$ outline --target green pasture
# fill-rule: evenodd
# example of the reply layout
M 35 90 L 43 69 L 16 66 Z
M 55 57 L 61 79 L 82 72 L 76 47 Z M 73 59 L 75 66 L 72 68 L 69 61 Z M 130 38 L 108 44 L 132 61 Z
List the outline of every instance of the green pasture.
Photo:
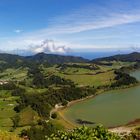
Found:
M 0 73 L 0 80 L 21 80 L 26 78 L 27 74 L 27 70 L 25 68 L 23 69 L 24 68 L 15 69 L 9 68 L 11 69 L 6 69 L 5 71 Z
M 14 97 L 3 98 L 5 97 L 1 98 L 0 99 L 0 130 L 4 130 L 8 131 L 12 128 L 13 124 L 12 120 L 11 119 L 12 116 L 13 118 L 16 113 L 13 109 L 16 104 L 16 101 L 14 101 L 18 98 Z

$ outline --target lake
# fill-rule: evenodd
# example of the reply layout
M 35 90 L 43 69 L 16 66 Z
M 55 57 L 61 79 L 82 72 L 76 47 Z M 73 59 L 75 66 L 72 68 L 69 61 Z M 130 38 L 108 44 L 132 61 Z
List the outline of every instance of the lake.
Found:
M 126 89 L 117 90 L 109 91 L 97 96 L 94 98 L 79 102 L 69 107 L 62 111 L 63 114 L 66 119 L 74 123 L 76 123 L 76 120 L 79 119 L 88 121 L 93 122 L 97 124 L 102 124 L 107 127 L 112 127 L 122 125 L 128 124 L 127 123 L 135 120 L 136 119 L 140 118 L 140 86 L 135 86 L 137 87 L 133 87 Z M 139 80 L 140 80 L 140 71 L 136 71 L 130 74 L 134 76 Z

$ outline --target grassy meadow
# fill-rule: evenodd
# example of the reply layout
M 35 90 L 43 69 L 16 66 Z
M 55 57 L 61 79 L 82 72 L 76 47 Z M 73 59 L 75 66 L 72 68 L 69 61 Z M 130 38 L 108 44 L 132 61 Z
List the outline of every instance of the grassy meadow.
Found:
M 18 97 L 8 97 L 2 96 L 4 97 L 0 97 L 0 128 L 1 130 L 5 130 L 10 131 L 12 129 L 13 123 L 11 118 L 15 116 L 16 114 L 17 113 L 13 110 L 16 104 L 16 98 Z M 4 91 L 0 91 L 0 95 L 2 92 L 2 95 Z

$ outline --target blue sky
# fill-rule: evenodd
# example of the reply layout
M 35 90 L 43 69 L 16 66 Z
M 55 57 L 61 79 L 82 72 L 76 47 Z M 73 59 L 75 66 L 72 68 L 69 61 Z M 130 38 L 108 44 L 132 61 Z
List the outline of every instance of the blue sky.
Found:
M 108 51 L 135 51 L 139 50 L 140 46 L 140 0 L 1 0 L 0 3 L 0 50 L 8 51 L 17 49 L 26 50 L 34 50 L 34 49 L 38 52 L 44 49 L 40 48 L 45 46 L 41 45 L 44 40 L 53 41 L 56 47 L 56 52 L 58 49 L 61 53 L 62 48 L 68 48 L 74 51 Z

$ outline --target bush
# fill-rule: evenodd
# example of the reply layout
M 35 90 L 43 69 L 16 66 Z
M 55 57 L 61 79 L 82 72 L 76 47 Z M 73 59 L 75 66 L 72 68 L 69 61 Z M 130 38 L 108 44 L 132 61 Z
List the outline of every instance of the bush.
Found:
M 0 131 L 0 140 L 24 140 L 20 138 L 14 134 L 10 133 L 11 132 L 6 132 Z
M 17 87 L 19 88 L 17 88 L 14 90 L 13 90 L 11 94 L 13 95 L 11 96 L 19 96 L 24 93 L 25 93 L 25 89 L 21 88 Z
M 68 103 L 67 99 L 66 101 L 65 99 L 62 103 L 63 106 L 66 106 Z
M 108 131 L 108 130 L 101 126 L 97 126 L 96 128 L 90 128 L 83 126 L 84 127 L 77 128 L 72 131 L 67 131 L 69 132 L 63 131 L 59 131 L 56 133 L 51 135 L 51 137 L 48 137 L 47 140 L 55 140 L 53 139 L 58 140 L 121 140 L 121 138 L 117 135 Z
M 33 126 L 29 129 L 24 131 L 21 135 L 24 136 L 24 135 L 29 137 L 30 140 L 46 140 L 46 136 L 50 137 L 52 133 L 56 133 L 58 131 L 58 127 L 51 123 L 52 122 L 47 122 L 46 124 L 45 120 L 42 125 L 42 127 L 39 127 Z
M 130 138 L 127 140 L 131 139 L 132 140 L 139 140 L 140 138 L 140 127 L 138 127 L 133 130 L 128 138 Z

